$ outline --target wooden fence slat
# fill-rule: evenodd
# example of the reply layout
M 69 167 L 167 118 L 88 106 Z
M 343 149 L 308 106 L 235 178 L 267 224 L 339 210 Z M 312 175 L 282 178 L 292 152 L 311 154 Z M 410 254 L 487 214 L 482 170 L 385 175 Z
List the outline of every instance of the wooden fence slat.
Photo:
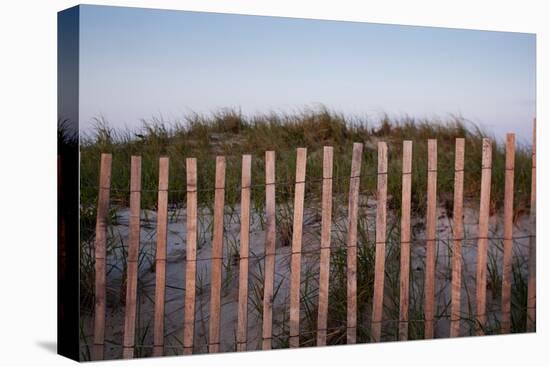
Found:
M 109 207 L 110 195 L 111 174 L 112 158 L 111 154 L 102 154 L 101 158 L 96 223 L 95 254 L 95 294 L 94 317 L 94 342 L 92 360 L 102 360 L 104 355 L 105 324 L 106 310 L 106 252 L 107 230 L 107 219 Z
M 156 276 L 155 289 L 154 324 L 153 337 L 154 341 L 153 352 L 153 356 L 162 356 L 164 352 L 164 327 L 165 305 L 166 271 L 166 260 L 168 209 L 168 193 L 169 171 L 169 157 L 161 157 L 159 160 L 159 176 L 158 195 L 157 218 L 156 260 L 155 267 Z
M 332 219 L 332 192 L 333 158 L 333 147 L 325 146 L 323 150 L 323 175 L 322 198 L 321 238 L 320 251 L 319 299 L 317 331 L 317 345 L 320 346 L 326 345 L 327 331 L 328 300 L 329 286 L 330 264 L 331 229 Z
M 187 198 L 186 213 L 186 272 L 185 276 L 184 325 L 183 353 L 187 355 L 193 353 L 194 326 L 195 320 L 196 269 L 197 239 L 197 163 L 196 158 L 186 158 L 186 177 L 187 183 L 186 194 Z
M 514 181 L 515 157 L 515 135 L 510 133 L 506 137 L 505 177 L 504 217 L 503 263 L 502 272 L 502 294 L 501 317 L 501 333 L 510 333 L 511 323 L 511 290 L 512 278 L 513 224 Z
M 246 351 L 247 347 L 247 315 L 248 296 L 249 246 L 250 218 L 250 197 L 251 175 L 251 155 L 242 155 L 241 200 L 240 243 L 239 278 L 238 303 L 237 338 L 237 351 Z
M 373 308 L 371 330 L 371 338 L 373 342 L 379 342 L 381 336 L 383 312 L 384 286 L 385 262 L 386 233 L 387 197 L 387 174 L 388 168 L 387 145 L 385 142 L 378 142 L 378 164 L 377 187 L 376 235 L 375 272 L 373 298 Z
M 400 258 L 400 295 L 399 340 L 408 340 L 409 290 L 410 260 L 410 235 L 411 203 L 412 154 L 412 140 L 403 141 L 403 156 L 402 179 L 402 198 L 401 221 Z
M 533 122 L 532 170 L 531 179 L 530 217 L 530 230 L 529 251 L 528 274 L 528 284 L 527 315 L 526 330 L 533 333 L 536 329 L 536 118 Z
M 437 139 L 428 139 L 428 161 L 427 202 L 426 225 L 426 254 L 425 277 L 425 304 L 424 308 L 425 324 L 425 339 L 430 339 L 434 337 L 435 290 L 436 253 L 437 201 Z
M 299 347 L 299 338 L 300 330 L 299 326 L 300 316 L 300 289 L 301 255 L 302 241 L 304 201 L 307 154 L 307 148 L 297 148 L 296 169 L 295 192 L 293 224 L 291 266 L 290 303 L 289 332 L 290 332 L 289 341 L 289 348 L 295 348 Z
M 354 143 L 353 148 L 351 169 L 349 191 L 348 216 L 347 254 L 347 344 L 355 344 L 357 331 L 357 230 L 361 166 L 363 143 Z
M 463 224 L 463 198 L 464 176 L 464 168 L 465 138 L 457 138 L 455 142 L 455 163 L 454 186 L 453 217 L 453 238 L 452 261 L 451 310 L 450 337 L 459 337 L 461 326 L 460 322 L 461 312 L 462 258 Z
M 140 242 L 140 215 L 141 211 L 140 207 L 141 193 L 141 156 L 131 156 L 131 163 L 130 186 L 130 206 L 129 229 L 127 267 L 125 321 L 123 347 L 123 358 L 128 359 L 134 357 L 136 318 L 137 296 L 138 265 L 138 261 Z
M 222 268 L 223 248 L 224 205 L 225 183 L 225 172 L 226 166 L 225 157 L 219 155 L 216 159 L 215 191 L 214 206 L 214 220 L 213 229 L 212 252 L 211 279 L 211 292 L 209 322 L 209 338 L 208 343 L 209 349 L 209 353 L 215 353 L 219 352 L 220 340 L 220 320 Z
M 483 141 L 482 164 L 481 189 L 480 196 L 479 225 L 477 250 L 478 248 L 476 278 L 476 316 L 477 322 L 476 333 L 483 336 L 486 319 L 486 293 L 487 261 L 489 216 L 490 204 L 491 177 L 492 151 L 491 140 L 484 138 Z
M 266 151 L 265 156 L 266 192 L 266 229 L 265 252 L 264 283 L 262 339 L 262 349 L 266 350 L 272 348 L 272 322 L 273 300 L 274 275 L 275 261 L 276 230 L 275 183 L 275 151 Z

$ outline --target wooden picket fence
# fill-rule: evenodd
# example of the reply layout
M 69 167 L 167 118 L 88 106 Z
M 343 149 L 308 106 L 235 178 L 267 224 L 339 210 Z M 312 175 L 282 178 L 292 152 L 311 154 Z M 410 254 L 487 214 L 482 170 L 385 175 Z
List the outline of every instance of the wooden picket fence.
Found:
M 106 246 L 111 174 L 111 154 L 101 154 L 95 244 L 95 301 L 92 360 L 103 359 L 105 343 L 106 285 Z M 131 159 L 129 235 L 127 265 L 127 283 L 123 349 L 123 358 L 133 358 L 135 346 L 138 262 L 140 240 L 141 157 L 134 155 Z M 197 256 L 197 160 L 189 157 L 186 161 L 186 241 L 183 354 L 192 354 L 194 345 L 196 268 Z M 216 158 L 211 273 L 210 315 L 208 333 L 208 353 L 217 353 L 220 346 L 220 308 L 222 273 L 225 178 L 226 162 L 222 155 Z M 159 164 L 158 205 L 155 270 L 156 276 L 154 304 L 153 356 L 164 355 L 164 310 L 166 281 L 169 159 L 161 156 Z M 363 144 L 356 142 L 353 146 L 349 191 L 347 230 L 347 312 L 346 335 L 348 344 L 357 343 L 357 234 L 360 178 Z M 266 151 L 265 156 L 265 212 L 266 216 L 262 334 L 262 349 L 272 349 L 272 329 L 276 235 L 275 166 L 275 151 Z M 307 148 L 297 148 L 290 278 L 289 347 L 295 348 L 300 346 L 300 285 L 302 236 Z M 332 214 L 333 147 L 325 147 L 323 153 L 319 282 L 317 345 L 326 345 L 327 327 Z M 386 142 L 378 142 L 378 148 L 375 273 L 371 325 L 371 342 L 380 341 L 383 312 L 387 206 L 387 184 L 388 157 Z M 428 148 L 424 319 L 425 339 L 434 338 L 437 183 L 437 140 L 429 139 Z M 487 318 L 486 307 L 488 232 L 491 179 L 492 146 L 490 139 L 483 139 L 481 188 L 480 192 L 479 231 L 477 240 L 476 309 L 477 333 L 481 336 Z M 399 340 L 407 340 L 409 321 L 409 294 L 411 203 L 412 141 L 403 141 L 401 210 Z M 459 337 L 461 306 L 461 249 L 463 238 L 464 139 L 458 138 L 455 145 L 452 270 L 450 337 Z M 238 307 L 236 341 L 236 351 L 245 351 L 247 347 L 247 321 L 251 176 L 251 155 L 242 155 L 242 167 Z M 510 332 L 512 267 L 515 135 L 507 134 L 506 148 L 501 326 L 503 334 Z M 535 214 L 536 194 L 535 123 L 533 129 L 532 176 L 530 216 L 532 232 L 530 236 L 528 270 L 527 331 L 534 331 L 536 306 Z

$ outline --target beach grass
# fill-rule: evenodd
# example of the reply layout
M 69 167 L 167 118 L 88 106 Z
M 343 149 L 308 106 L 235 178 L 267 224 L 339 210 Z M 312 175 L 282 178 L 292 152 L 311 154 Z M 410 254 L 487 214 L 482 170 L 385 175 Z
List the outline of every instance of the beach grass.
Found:
M 238 203 L 239 198 L 241 154 L 253 155 L 252 184 L 260 186 L 264 183 L 264 153 L 269 150 L 276 150 L 276 181 L 282 185 L 292 185 L 294 180 L 296 147 L 308 147 L 307 181 L 313 182 L 322 178 L 322 146 L 334 146 L 334 175 L 339 182 L 334 186 L 335 196 L 347 193 L 347 178 L 350 174 L 351 150 L 353 142 L 364 142 L 361 185 L 361 190 L 373 190 L 376 186 L 376 142 L 387 141 L 389 154 L 389 207 L 398 209 L 400 205 L 402 140 L 413 140 L 413 169 L 412 192 L 413 207 L 422 213 L 426 202 L 427 139 L 438 139 L 438 199 L 452 206 L 454 174 L 454 145 L 456 137 L 466 138 L 464 196 L 474 198 L 479 195 L 481 168 L 481 139 L 493 137 L 465 119 L 453 118 L 447 121 L 417 120 L 409 118 L 394 121 L 387 118 L 373 122 L 367 119 L 349 118 L 325 109 L 307 110 L 294 114 L 269 114 L 247 117 L 234 110 L 223 110 L 208 116 L 194 114 L 186 117 L 183 122 L 170 123 L 161 119 L 144 120 L 141 129 L 114 129 L 103 118 L 96 119 L 94 129 L 81 136 L 81 202 L 84 208 L 94 208 L 97 191 L 100 153 L 113 153 L 112 199 L 114 203 L 127 206 L 131 155 L 142 155 L 142 206 L 147 209 L 155 206 L 158 181 L 158 160 L 161 155 L 170 157 L 170 203 L 183 205 L 185 196 L 185 157 L 196 157 L 198 162 L 199 205 L 212 205 L 213 199 L 215 155 L 225 155 L 227 160 L 226 179 L 226 204 Z M 516 151 L 515 202 L 516 212 L 525 211 L 529 203 L 531 158 L 530 147 L 518 146 Z M 502 206 L 504 187 L 504 151 L 502 143 L 494 142 L 491 199 L 493 212 Z M 260 209 L 264 202 L 263 189 L 252 190 L 252 201 Z M 319 196 L 319 192 L 311 191 L 319 185 L 306 184 L 307 194 Z M 278 202 L 288 201 L 289 197 L 283 191 L 277 198 Z
M 384 141 L 388 143 L 388 207 L 389 211 L 386 256 L 386 278 L 387 298 L 384 313 L 390 319 L 384 327 L 386 340 L 395 340 L 397 336 L 399 305 L 399 219 L 401 202 L 402 141 L 413 140 L 412 218 L 423 218 L 425 214 L 427 170 L 427 140 L 438 140 L 438 167 L 437 188 L 439 205 L 446 209 L 447 217 L 453 216 L 454 144 L 456 138 L 466 138 L 464 195 L 467 202 L 480 200 L 482 138 L 493 138 L 491 214 L 499 212 L 503 207 L 505 163 L 504 146 L 474 124 L 460 118 L 452 118 L 446 121 L 384 118 L 379 121 L 347 117 L 323 108 L 290 114 L 272 113 L 250 117 L 233 110 L 223 110 L 210 115 L 189 114 L 182 122 L 170 122 L 159 119 L 144 120 L 140 129 L 114 129 L 105 119 L 97 118 L 94 129 L 80 136 L 81 254 L 81 307 L 89 312 L 93 306 L 93 248 L 100 155 L 108 152 L 113 154 L 110 225 L 117 225 L 117 209 L 128 207 L 129 193 L 130 159 L 132 155 L 142 155 L 142 209 L 156 210 L 159 159 L 162 155 L 170 157 L 169 201 L 172 208 L 182 208 L 185 204 L 185 158 L 196 157 L 198 165 L 198 195 L 200 209 L 207 213 L 213 213 L 215 155 L 225 155 L 227 160 L 225 203 L 226 215 L 238 217 L 238 206 L 240 199 L 241 154 L 251 154 L 253 158 L 251 199 L 253 211 L 264 224 L 265 186 L 264 153 L 269 150 L 276 150 L 277 246 L 289 246 L 292 238 L 292 202 L 294 190 L 296 147 L 306 147 L 308 151 L 306 182 L 306 207 L 319 212 L 321 189 L 323 146 L 334 146 L 334 205 L 335 217 L 345 218 L 351 166 L 351 150 L 354 142 L 364 143 L 360 185 L 361 197 L 374 197 L 376 192 L 377 142 Z M 346 227 L 341 221 L 334 221 L 329 300 L 329 344 L 344 344 L 346 312 Z M 374 274 L 374 228 L 365 215 L 360 215 L 358 227 L 358 341 L 368 341 L 371 331 L 365 328 L 370 312 Z M 515 188 L 514 203 L 515 219 L 529 212 L 531 177 L 531 146 L 517 146 L 515 161 Z M 315 345 L 317 285 L 315 268 L 305 268 L 302 284 L 301 304 L 303 312 L 301 344 Z M 525 330 L 526 259 L 517 255 L 513 265 L 512 324 L 513 333 Z M 411 268 L 410 320 L 423 319 L 423 272 Z M 258 315 L 262 315 L 263 270 L 261 266 L 250 273 L 250 306 Z M 225 245 L 232 248 L 231 259 L 224 259 L 224 287 L 232 286 L 230 280 L 238 271 L 233 262 L 238 253 L 238 239 L 225 238 Z M 490 257 L 488 267 L 491 292 L 498 295 L 501 280 L 499 259 Z M 126 250 L 122 239 L 110 234 L 107 251 L 109 256 L 125 256 Z M 278 326 L 281 333 L 273 338 L 280 348 L 288 344 L 288 319 Z M 423 339 L 423 322 L 410 321 L 409 339 Z M 464 321 L 473 335 L 475 323 L 472 310 L 465 310 Z M 207 240 L 210 229 L 207 224 L 199 226 L 199 247 Z M 153 253 L 140 253 L 140 261 L 153 263 Z M 497 333 L 499 323 L 497 318 L 491 322 L 487 333 Z M 422 222 L 413 226 L 412 236 L 423 231 Z M 500 240 L 490 245 L 500 250 Z M 147 290 L 140 289 L 146 297 Z

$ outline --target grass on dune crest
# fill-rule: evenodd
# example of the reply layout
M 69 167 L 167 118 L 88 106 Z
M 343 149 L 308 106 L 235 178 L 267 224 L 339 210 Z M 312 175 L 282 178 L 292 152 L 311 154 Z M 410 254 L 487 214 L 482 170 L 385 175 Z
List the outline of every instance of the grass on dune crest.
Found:
M 94 207 L 99 168 L 99 157 L 102 152 L 113 153 L 113 168 L 112 187 L 123 190 L 112 192 L 113 199 L 123 205 L 127 204 L 128 196 L 124 190 L 129 188 L 130 155 L 142 155 L 142 188 L 153 190 L 158 186 L 158 157 L 170 156 L 170 190 L 181 190 L 185 189 L 185 157 L 197 157 L 199 170 L 199 202 L 209 205 L 213 200 L 213 192 L 207 192 L 214 187 L 215 155 L 227 155 L 226 184 L 226 201 L 231 204 L 239 200 L 241 154 L 253 154 L 252 181 L 256 186 L 264 183 L 264 155 L 266 150 L 275 150 L 277 155 L 276 168 L 277 182 L 293 182 L 295 172 L 296 147 L 308 147 L 307 179 L 314 181 L 322 177 L 322 150 L 325 145 L 334 146 L 334 176 L 342 179 L 335 185 L 335 195 L 347 193 L 347 177 L 350 172 L 352 142 L 364 142 L 361 189 L 372 192 L 376 186 L 377 141 L 387 141 L 389 154 L 389 208 L 398 208 L 400 204 L 402 140 L 413 140 L 413 206 L 422 214 L 425 203 L 427 159 L 427 139 L 438 139 L 438 198 L 451 207 L 454 177 L 454 143 L 457 136 L 466 138 L 464 197 L 476 199 L 479 195 L 481 168 L 481 140 L 488 135 L 470 122 L 456 117 L 447 121 L 417 120 L 410 118 L 392 120 L 387 117 L 372 124 L 366 119 L 349 118 L 322 108 L 318 110 L 306 110 L 293 114 L 269 114 L 246 117 L 234 110 L 223 110 L 208 116 L 195 114 L 187 116 L 183 122 L 169 123 L 160 119 L 144 120 L 142 128 L 137 130 L 114 129 L 103 119 L 96 119 L 95 129 L 81 137 L 81 200 L 84 205 Z M 517 146 L 516 157 L 515 207 L 519 215 L 526 210 L 529 201 L 530 181 L 530 148 Z M 493 143 L 492 210 L 496 211 L 502 204 L 504 192 L 504 146 Z M 156 199 L 155 192 L 143 192 L 143 207 L 154 207 Z M 185 192 L 170 192 L 170 202 L 184 203 Z M 263 189 L 253 191 L 253 202 L 261 207 L 263 200 Z M 319 197 L 318 185 L 306 184 L 307 193 Z M 280 194 L 278 200 L 285 201 L 290 198 Z

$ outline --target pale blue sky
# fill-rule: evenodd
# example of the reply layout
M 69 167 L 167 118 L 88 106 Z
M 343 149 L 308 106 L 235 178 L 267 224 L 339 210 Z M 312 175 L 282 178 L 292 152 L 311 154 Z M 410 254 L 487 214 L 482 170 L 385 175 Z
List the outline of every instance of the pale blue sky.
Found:
M 508 131 L 514 132 L 526 143 L 530 141 L 532 119 L 535 114 L 536 75 L 535 58 L 535 34 L 478 31 L 331 21 L 95 6 L 82 6 L 80 16 L 80 125 L 87 130 L 93 117 L 102 115 L 115 127 L 140 127 L 140 119 L 161 115 L 167 120 L 180 119 L 189 112 L 208 113 L 225 107 L 240 108 L 245 115 L 273 111 L 290 112 L 320 103 L 346 115 L 369 116 L 374 120 L 386 113 L 391 116 L 436 117 L 446 118 L 453 114 L 462 116 L 479 124 L 499 139 Z

